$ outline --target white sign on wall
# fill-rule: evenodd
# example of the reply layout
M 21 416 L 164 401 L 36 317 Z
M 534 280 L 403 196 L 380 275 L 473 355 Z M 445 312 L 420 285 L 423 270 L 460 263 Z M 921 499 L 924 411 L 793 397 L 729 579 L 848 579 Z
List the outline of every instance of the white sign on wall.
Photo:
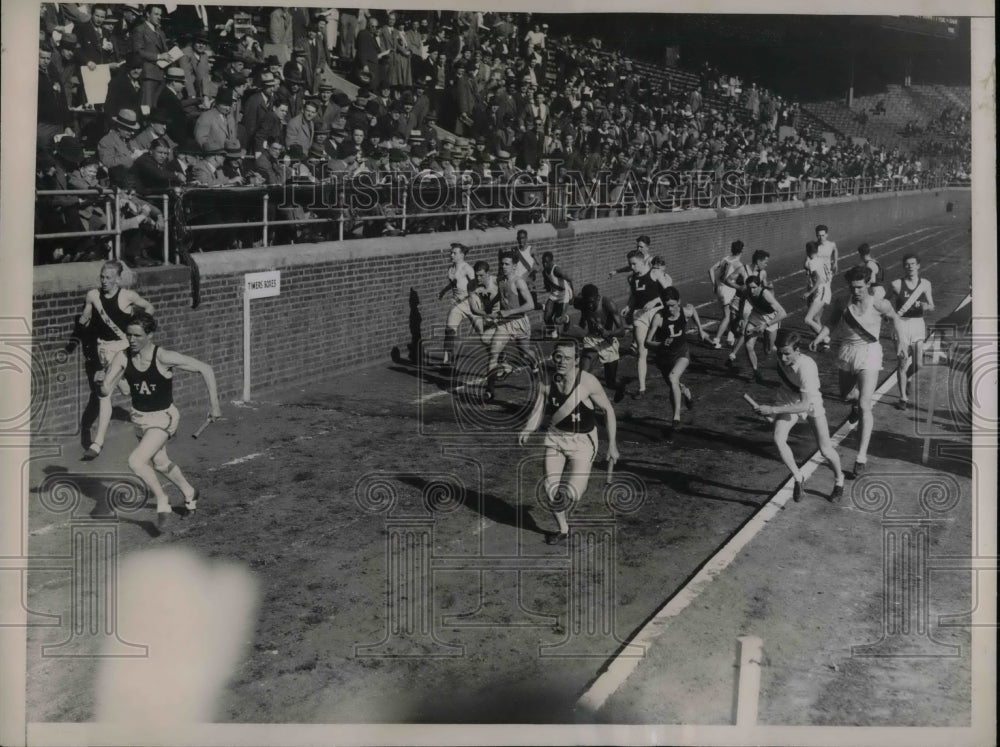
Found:
M 250 300 L 255 298 L 274 297 L 280 295 L 280 270 L 244 274 L 244 384 L 243 401 L 250 402 Z

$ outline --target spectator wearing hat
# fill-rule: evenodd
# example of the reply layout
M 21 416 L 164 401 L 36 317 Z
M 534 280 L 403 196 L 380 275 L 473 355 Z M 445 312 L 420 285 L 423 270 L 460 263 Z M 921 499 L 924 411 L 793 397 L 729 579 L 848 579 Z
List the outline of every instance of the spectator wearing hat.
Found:
M 104 136 L 98 143 L 98 156 L 101 164 L 109 171 L 116 166 L 130 167 L 138 155 L 131 143 L 132 139 L 141 128 L 136 112 L 130 109 L 122 109 L 112 119 L 113 129 Z
M 332 84 L 326 82 L 318 84 L 318 98 L 317 105 L 319 109 L 318 120 L 331 127 L 336 120 L 340 118 L 343 107 L 333 98 L 335 90 Z
M 262 176 L 265 184 L 270 186 L 285 184 L 285 169 L 282 157 L 284 149 L 280 141 L 275 140 L 269 143 L 267 147 L 262 150 L 252 166 L 253 170 Z
M 122 109 L 130 109 L 137 112 L 141 109 L 141 81 L 143 62 L 140 56 L 131 52 L 126 58 L 125 63 L 110 80 L 104 106 L 105 116 L 109 124 L 113 115 Z
M 300 80 L 305 92 L 311 94 L 314 89 L 314 70 L 309 66 L 306 51 L 300 48 L 296 48 L 292 53 L 292 59 L 284 65 L 283 71 L 283 75 L 286 81 L 295 76 L 297 70 L 297 76 Z
M 147 121 L 147 126 L 143 129 L 131 140 L 130 144 L 134 152 L 143 152 L 148 151 L 153 141 L 162 138 L 167 139 L 170 148 L 176 147 L 177 142 L 170 140 L 167 134 L 167 126 L 170 120 L 166 113 L 159 109 L 153 109 Z
M 157 138 L 150 143 L 147 151 L 138 157 L 132 165 L 131 170 L 139 185 L 138 189 L 142 192 L 160 191 L 183 185 L 186 181 L 184 175 L 170 165 L 172 145 L 164 138 Z
M 37 134 L 39 146 L 47 146 L 52 143 L 54 136 L 72 131 L 71 126 L 73 120 L 60 82 L 52 77 L 49 71 L 52 54 L 51 49 L 46 45 L 42 45 L 39 50 L 38 77 Z
M 122 232 L 121 237 L 122 257 L 129 266 L 154 266 L 160 263 L 147 253 L 158 245 L 162 245 L 162 234 L 164 227 L 163 215 L 159 208 L 137 196 L 136 191 L 141 185 L 128 168 L 120 165 L 110 170 L 109 177 L 112 185 L 118 187 L 121 191 L 118 201 L 119 228 Z
M 195 139 L 205 152 L 221 150 L 227 141 L 237 140 L 237 129 L 236 124 L 232 117 L 233 101 L 233 92 L 227 88 L 221 88 L 217 93 L 213 107 L 200 115 L 195 123 L 194 134 Z
M 248 146 L 252 152 L 259 152 L 259 142 L 257 136 L 265 117 L 265 113 L 273 106 L 279 82 L 271 72 L 264 70 L 258 77 L 259 87 L 247 98 L 243 110 L 242 124 Z
M 104 6 L 96 5 L 92 8 L 89 22 L 79 24 L 74 28 L 80 45 L 79 54 L 79 60 L 91 70 L 95 69 L 96 65 L 108 64 L 112 70 L 118 67 L 120 60 L 119 53 L 110 37 L 110 33 L 105 30 L 105 25 L 108 15 L 108 10 Z
M 106 6 L 106 10 L 107 14 L 104 20 L 103 26 L 104 38 L 110 42 L 112 49 L 111 54 L 114 60 L 120 65 L 129 51 L 129 46 L 127 42 L 127 37 L 123 33 L 121 19 L 113 14 L 112 9 L 116 6 Z
M 338 54 L 343 62 L 348 63 L 355 59 L 355 40 L 358 33 L 358 11 L 353 8 L 341 8 L 339 12 L 338 27 Z
M 424 120 L 431 108 L 431 100 L 428 91 L 428 86 L 430 82 L 429 76 L 425 76 L 414 80 L 413 110 L 416 127 L 422 127 Z
M 175 143 L 180 143 L 188 137 L 190 128 L 189 110 L 197 108 L 197 100 L 184 98 L 184 94 L 186 90 L 186 73 L 179 67 L 169 67 L 165 72 L 164 86 L 158 98 L 154 111 L 160 111 L 166 119 L 166 134 Z
M 190 43 L 182 49 L 183 56 L 177 61 L 178 66 L 185 74 L 185 86 L 188 98 L 206 98 L 210 87 L 213 54 L 209 46 L 209 36 L 204 30 L 199 30 L 192 35 Z
M 271 12 L 269 20 L 268 43 L 272 46 L 280 65 L 290 61 L 293 42 L 292 16 L 288 9 L 283 7 L 279 7 Z
M 455 107 L 456 119 L 451 129 L 459 136 L 466 136 L 473 131 L 473 120 L 472 115 L 475 109 L 477 102 L 475 90 L 471 81 L 466 74 L 466 69 L 462 66 L 455 66 L 455 81 L 452 93 Z
M 291 118 L 288 123 L 285 136 L 285 145 L 287 149 L 298 143 L 304 153 L 308 153 L 312 144 L 315 127 L 315 121 L 318 114 L 317 102 L 311 98 L 304 103 L 302 113 Z
M 69 33 L 64 33 L 61 38 L 58 45 L 58 54 L 53 54 L 51 61 L 51 74 L 59 82 L 68 107 L 78 106 L 84 103 L 85 97 L 81 84 L 80 71 L 77 55 L 79 44 L 76 35 Z
M 164 8 L 158 5 L 151 4 L 146 7 L 144 20 L 133 29 L 130 37 L 131 49 L 143 59 L 141 105 L 151 109 L 155 103 L 164 79 L 163 71 L 157 62 L 170 62 L 169 46 L 160 25 Z
M 188 179 L 188 184 L 196 184 L 210 188 L 231 186 L 242 182 L 242 177 L 236 178 L 228 177 L 223 173 L 222 168 L 227 153 L 223 144 L 215 148 L 202 150 L 202 157 L 194 159 L 191 164 Z M 231 141 L 236 143 L 238 148 L 238 141 Z
M 408 18 L 404 20 L 404 34 L 409 53 L 409 57 L 411 77 L 411 85 L 415 83 L 419 70 L 418 62 L 424 57 L 425 51 L 422 33 L 416 20 Z
M 264 111 L 262 119 L 257 129 L 252 142 L 254 152 L 261 152 L 274 142 L 284 144 L 287 124 L 290 119 L 290 106 L 288 101 L 281 97 L 276 97 L 271 108 Z
M 371 128 L 370 118 L 367 112 L 367 108 L 368 100 L 367 96 L 362 96 L 362 91 L 359 89 L 359 94 L 348 110 L 345 119 L 345 126 L 347 131 L 351 132 L 356 129 L 361 129 L 366 135 Z
M 315 122 L 313 137 L 313 145 L 318 145 L 323 148 L 324 152 L 328 158 L 335 158 L 337 144 L 331 140 L 331 126 L 317 118 Z
M 306 93 L 302 76 L 297 67 L 293 67 L 284 74 L 284 79 L 278 90 L 277 96 L 286 100 L 289 106 L 290 116 L 296 116 L 301 112 Z
M 226 143 L 224 147 L 223 160 L 221 171 L 224 177 L 230 179 L 232 184 L 255 186 L 261 186 L 264 182 L 263 177 L 253 171 L 249 172 L 244 172 L 244 160 L 246 156 L 246 151 L 239 142 L 234 140 Z M 239 220 L 244 220 L 243 216 L 239 216 Z
M 312 81 L 311 92 L 316 93 L 321 80 L 329 82 L 332 73 L 329 60 L 326 41 L 326 28 L 327 22 L 324 17 L 318 17 L 314 23 L 310 26 L 305 49 L 306 53 L 306 65 L 312 72 Z
M 380 70 L 380 63 L 383 58 L 391 53 L 391 49 L 383 49 L 378 36 L 378 23 L 376 19 L 372 18 L 364 29 L 359 30 L 355 44 L 355 66 L 359 77 L 363 70 L 367 70 L 371 77 L 370 85 L 377 87 L 381 79 Z

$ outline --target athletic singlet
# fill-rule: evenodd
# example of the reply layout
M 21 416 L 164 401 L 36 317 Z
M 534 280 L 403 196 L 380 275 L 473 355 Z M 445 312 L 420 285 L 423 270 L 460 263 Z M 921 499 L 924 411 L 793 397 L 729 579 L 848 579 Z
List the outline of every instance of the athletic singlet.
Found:
M 805 264 L 806 271 L 810 274 L 815 284 L 814 291 L 828 284 L 832 281 L 832 272 L 829 264 L 817 255 L 806 259 Z
M 786 366 L 779 360 L 777 368 L 782 385 L 790 391 L 804 395 L 808 400 L 822 399 L 817 365 L 811 358 L 800 354 L 795 364 L 791 366 Z
M 483 309 L 486 313 L 490 313 L 498 303 L 499 292 L 496 277 L 492 275 L 488 275 L 486 285 L 481 285 L 477 281 L 473 281 L 473 285 L 471 292 L 481 297 L 482 301 Z
M 747 266 L 747 279 L 754 277 L 758 278 L 763 286 L 766 286 L 767 282 L 767 274 L 766 270 L 760 269 L 753 270 L 751 266 Z
M 98 293 L 98 301 L 109 318 L 124 333 L 130 318 L 130 314 L 120 309 L 119 300 L 121 289 L 119 288 L 111 298 L 105 298 L 101 292 Z M 91 318 L 96 321 L 96 329 L 97 335 L 100 340 L 114 341 L 123 339 L 110 328 L 99 312 Z
M 575 433 L 588 433 L 596 429 L 596 420 L 593 410 L 589 407 L 585 406 L 582 399 L 565 418 L 558 423 L 553 423 L 552 426 L 558 430 Z M 550 419 L 573 392 L 565 395 L 558 389 L 555 382 L 551 383 L 546 403 L 546 415 Z
M 661 287 L 651 276 L 651 271 L 647 271 L 644 275 L 637 276 L 633 273 L 628 279 L 634 304 L 633 311 L 640 311 L 650 303 L 660 298 Z
M 899 311 L 909 300 L 911 296 L 918 292 L 922 293 L 922 280 L 918 278 L 916 286 L 912 288 L 908 287 L 906 278 L 900 280 L 900 290 L 896 300 L 896 311 Z M 921 318 L 925 315 L 922 306 L 918 307 L 915 302 L 905 312 L 900 315 L 904 318 Z
M 764 293 L 762 292 L 756 296 L 752 293 L 747 295 L 747 300 L 753 310 L 757 312 L 760 316 L 765 317 L 775 313 L 775 310 L 771 303 L 764 298 Z
M 507 310 L 511 308 L 508 301 L 508 296 L 504 288 L 498 283 L 498 300 L 500 309 Z M 508 289 L 512 290 L 517 297 L 517 305 L 523 305 L 523 303 L 530 300 L 530 296 L 526 299 L 522 299 L 515 285 L 514 276 L 504 281 Z M 525 313 L 517 316 L 508 317 L 503 320 L 509 322 L 517 319 L 524 318 Z
M 879 285 L 883 282 L 884 276 L 884 272 L 882 266 L 876 260 L 867 260 L 865 265 L 869 272 L 869 283 L 875 285 Z
M 474 277 L 471 266 L 464 262 L 457 265 L 453 265 L 449 267 L 448 274 L 448 278 L 454 285 L 452 292 L 453 297 L 456 301 L 460 301 L 467 297 L 468 293 L 468 287 L 470 279 L 470 274 Z M 468 272 L 464 271 L 468 268 Z
M 687 349 L 687 341 L 686 334 L 687 320 L 682 310 L 677 318 L 671 320 L 665 313 L 660 312 L 662 321 L 654 336 L 654 341 L 663 343 L 659 350 L 664 354 L 675 355 Z
M 743 265 L 739 258 L 729 255 L 720 261 L 718 284 L 722 285 L 728 282 L 732 283 L 736 274 Z
M 825 241 L 817 246 L 817 255 L 826 265 L 832 275 L 832 259 L 833 253 L 836 248 L 836 242 Z
M 878 341 L 880 336 L 882 320 L 882 315 L 875 307 L 875 303 L 869 303 L 866 310 L 859 315 L 855 315 L 850 304 L 846 306 L 842 315 L 840 340 L 842 345 L 864 344 Z
M 134 366 L 132 350 L 126 350 L 127 360 L 124 376 L 129 384 L 132 400 L 133 409 L 143 412 L 152 412 L 165 410 L 173 404 L 172 395 L 172 378 L 168 378 L 161 373 L 157 365 L 158 346 L 154 346 L 154 351 L 148 368 L 142 372 Z
M 543 287 L 546 292 L 559 296 L 559 298 L 553 298 L 553 300 L 565 303 L 569 301 L 569 290 L 568 285 L 564 279 L 560 278 L 555 275 L 556 266 L 554 264 L 550 271 L 543 271 Z

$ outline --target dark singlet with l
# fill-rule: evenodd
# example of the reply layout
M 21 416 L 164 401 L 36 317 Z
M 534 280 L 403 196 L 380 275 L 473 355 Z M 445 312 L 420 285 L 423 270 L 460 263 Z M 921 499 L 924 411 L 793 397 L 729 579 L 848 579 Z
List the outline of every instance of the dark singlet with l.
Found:
M 919 279 L 915 287 L 911 288 L 907 285 L 907 281 L 905 278 L 901 280 L 899 293 L 897 299 L 896 311 L 898 311 L 908 302 L 910 298 L 921 286 L 921 282 Z M 919 318 L 923 317 L 924 313 L 922 306 L 918 306 L 914 304 L 902 314 L 902 318 Z
M 682 311 L 677 318 L 671 319 L 663 312 L 661 325 L 657 330 L 654 336 L 654 341 L 663 343 L 658 353 L 662 356 L 676 356 L 687 351 L 687 344 L 686 331 L 687 321 Z
M 131 316 L 120 309 L 119 300 L 121 289 L 117 289 L 113 296 L 107 298 L 99 293 L 98 298 L 104 312 L 117 327 L 124 332 L 128 325 Z M 102 340 L 113 341 L 121 339 L 119 335 L 114 332 L 104 320 L 99 312 L 95 317 L 97 337 Z
M 762 316 L 766 316 L 775 312 L 774 307 L 764 297 L 763 291 L 759 295 L 749 294 L 747 299 L 750 304 L 752 309 Z
M 661 289 L 658 283 L 652 280 L 651 271 L 640 276 L 630 275 L 628 280 L 634 301 L 634 310 L 638 311 L 654 300 L 659 297 Z
M 560 423 L 553 423 L 553 427 L 559 430 L 574 433 L 588 433 L 596 428 L 596 419 L 592 409 L 584 405 L 582 399 Z M 554 380 L 550 386 L 548 397 L 546 401 L 546 414 L 550 419 L 564 403 L 573 393 L 572 389 L 568 394 L 562 394 Z
M 131 351 L 127 351 L 127 361 L 124 376 L 129 384 L 134 409 L 143 412 L 153 412 L 168 409 L 172 404 L 172 378 L 165 377 L 159 370 L 157 364 L 158 346 L 155 346 L 148 369 L 141 371 L 134 366 L 134 357 Z

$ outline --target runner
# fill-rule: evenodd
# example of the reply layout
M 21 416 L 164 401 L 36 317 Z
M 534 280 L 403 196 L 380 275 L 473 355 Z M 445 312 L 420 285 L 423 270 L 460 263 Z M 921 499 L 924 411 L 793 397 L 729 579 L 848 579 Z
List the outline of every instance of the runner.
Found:
M 886 290 L 882 284 L 884 279 L 884 272 L 882 267 L 879 262 L 871 258 L 871 252 L 869 244 L 863 243 L 857 249 L 861 264 L 868 269 L 870 287 L 873 296 L 881 298 L 886 296 Z
M 544 439 L 545 451 L 545 483 L 546 495 L 558 526 L 558 532 L 546 536 L 547 544 L 561 544 L 567 542 L 569 529 L 567 518 L 574 504 L 582 498 L 588 485 L 592 464 L 598 450 L 596 409 L 604 414 L 608 437 L 607 459 L 616 461 L 619 457 L 616 441 L 616 417 L 612 406 L 599 382 L 579 366 L 579 349 L 573 340 L 559 340 L 551 357 L 555 368 L 550 380 L 542 380 L 534 406 L 524 429 L 519 436 L 519 444 L 524 446 L 533 432 L 540 427 L 544 413 L 549 423 Z
M 731 243 L 730 254 L 715 263 L 709 270 L 711 281 L 719 303 L 722 315 L 716 335 L 711 341 L 714 348 L 718 349 L 722 347 L 722 337 L 726 336 L 727 344 L 733 344 L 735 336 L 729 330 L 731 322 L 731 305 L 742 282 L 745 273 L 741 257 L 745 244 L 739 239 Z
M 548 295 L 544 303 L 543 317 L 545 336 L 554 339 L 558 339 L 561 333 L 565 333 L 569 326 L 568 307 L 574 295 L 572 279 L 561 271 L 554 263 L 554 253 L 545 251 L 542 256 L 542 273 L 544 288 Z
M 909 254 L 903 258 L 904 277 L 893 281 L 891 285 L 896 313 L 901 317 L 901 335 L 898 341 L 902 351 L 897 368 L 897 376 L 900 398 L 896 405 L 898 410 L 906 410 L 910 403 L 909 396 L 912 382 L 923 359 L 925 340 L 927 335 L 923 312 L 935 310 L 930 281 L 919 276 L 920 265 L 919 258 L 913 254 Z
M 513 273 L 515 277 L 519 277 L 524 280 L 532 299 L 533 309 L 540 309 L 534 285 L 537 277 L 537 263 L 532 252 L 532 248 L 528 241 L 528 235 L 526 229 L 519 229 L 516 234 L 516 246 L 513 250 L 514 264 Z M 503 251 L 498 257 L 498 263 L 502 261 Z
M 451 264 L 448 270 L 448 282 L 439 293 L 439 299 L 443 299 L 449 293 L 451 305 L 446 322 L 444 347 L 443 366 L 454 366 L 455 343 L 463 318 L 472 321 L 472 315 L 468 300 L 468 290 L 470 282 L 475 280 L 474 268 L 465 261 L 468 248 L 459 242 L 452 242 L 451 247 Z
M 804 320 L 805 324 L 818 335 L 822 328 L 821 322 L 823 310 L 832 300 L 832 276 L 828 265 L 819 255 L 819 247 L 817 243 L 811 241 L 806 244 L 806 258 L 804 265 L 807 278 L 807 291 L 804 297 L 808 304 Z M 823 350 L 829 349 L 829 344 L 823 344 Z
M 79 324 L 87 328 L 93 321 L 97 338 L 97 352 L 101 373 L 117 354 L 128 347 L 125 328 L 133 311 L 138 309 L 153 314 L 153 306 L 134 291 L 121 287 L 121 276 L 125 266 L 115 259 L 103 263 L 100 273 L 100 288 L 88 291 Z M 98 400 L 97 432 L 84 454 L 86 460 L 96 459 L 100 454 L 104 444 L 112 413 L 111 389 L 107 395 L 101 395 Z M 122 394 L 128 395 L 127 387 L 123 385 L 120 390 Z
M 526 362 L 535 370 L 539 365 L 529 343 L 531 330 L 527 314 L 534 308 L 532 298 L 524 279 L 515 275 L 516 250 L 503 255 L 500 266 L 500 275 L 498 279 L 499 297 L 499 309 L 495 319 L 487 319 L 484 340 L 489 344 L 489 359 L 487 381 L 484 398 L 487 403 L 494 399 L 496 382 L 513 372 L 513 367 L 508 364 L 500 365 L 500 356 L 507 344 L 514 341 Z
M 756 250 L 752 256 L 751 264 L 743 268 L 744 291 L 746 279 L 750 277 L 758 277 L 766 290 L 773 291 L 773 284 L 769 281 L 766 268 L 769 262 L 770 254 L 764 250 Z M 750 314 L 752 306 L 743 302 L 744 298 L 737 294 L 737 298 L 733 302 L 738 304 L 744 326 Z M 774 337 L 777 330 L 769 332 L 765 338 L 764 352 L 769 355 L 774 348 Z
M 499 291 L 496 276 L 489 273 L 489 263 L 484 260 L 479 260 L 474 264 L 475 282 L 470 288 L 468 301 L 472 315 L 471 322 L 477 334 L 481 336 L 485 333 L 486 319 L 494 317 L 499 301 Z
M 155 473 L 159 472 L 183 492 L 188 516 L 196 510 L 199 493 L 187 480 L 178 466 L 167 455 L 166 444 L 176 433 L 180 415 L 173 402 L 172 383 L 175 369 L 200 373 L 204 379 L 210 399 L 210 419 L 221 418 L 215 376 L 211 366 L 198 360 L 158 346 L 153 342 L 152 334 L 157 328 L 156 320 L 143 310 L 132 315 L 126 326 L 127 349 L 115 355 L 106 372 L 100 372 L 102 394 L 108 396 L 123 378 L 128 384 L 132 400 L 131 420 L 136 427 L 139 444 L 128 457 L 129 468 L 152 490 L 157 502 L 157 529 L 163 531 L 172 512 L 169 500 Z
M 680 415 L 682 399 L 689 409 L 693 409 L 693 398 L 689 388 L 681 383 L 680 379 L 690 362 L 690 356 L 686 333 L 689 321 L 694 321 L 701 340 L 707 342 L 710 338 L 704 330 L 696 310 L 692 304 L 681 305 L 679 290 L 675 287 L 669 287 L 663 291 L 664 308 L 658 310 L 652 320 L 645 345 L 656 353 L 655 363 L 666 382 L 670 385 L 673 414 L 670 428 L 672 432 L 680 423 Z
M 640 251 L 645 259 L 651 262 L 652 258 L 650 252 L 651 240 L 648 235 L 640 235 L 636 240 L 636 249 Z M 627 262 L 625 265 L 609 272 L 607 277 L 612 278 L 619 274 L 623 274 L 631 272 L 631 265 Z
M 741 348 L 745 343 L 747 355 L 751 365 L 754 381 L 759 384 L 764 384 L 764 379 L 760 372 L 755 347 L 758 336 L 766 334 L 772 339 L 776 338 L 780 323 L 788 314 L 771 291 L 764 288 L 758 276 L 747 277 L 743 299 L 744 305 L 751 309 L 746 322 L 736 343 L 726 362 L 726 366 L 733 370 L 737 370 L 736 357 Z
M 887 300 L 874 298 L 869 291 L 867 268 L 855 265 L 845 275 L 851 293 L 847 299 L 834 304 L 827 325 L 823 326 L 809 346 L 811 350 L 828 341 L 832 329 L 842 322 L 838 359 L 840 396 L 852 403 L 850 423 L 861 422 L 859 445 L 854 471 L 854 478 L 861 476 L 866 468 L 868 447 L 873 429 L 872 397 L 877 383 L 878 373 L 882 368 L 883 351 L 879 339 L 883 317 L 892 320 L 897 337 L 897 357 L 903 357 L 902 341 L 905 335 L 900 318 Z
M 638 399 L 645 395 L 646 387 L 647 365 L 648 350 L 645 345 L 650 323 L 657 310 L 662 307 L 661 293 L 662 287 L 652 276 L 650 266 L 640 249 L 630 251 L 628 256 L 632 273 L 629 277 L 630 295 L 627 305 L 622 310 L 623 317 L 628 321 L 630 316 L 637 359 L 638 390 L 633 394 L 633 398 Z
M 828 226 L 821 224 L 816 226 L 815 230 L 816 240 L 818 246 L 817 253 L 820 259 L 826 263 L 829 270 L 830 278 L 835 277 L 838 271 L 839 257 L 836 243 L 828 240 Z
M 595 360 L 603 364 L 605 384 L 608 388 L 616 390 L 616 399 L 620 398 L 618 391 L 618 368 L 620 339 L 627 329 L 612 299 L 601 295 L 596 285 L 588 284 L 582 288 L 581 295 L 572 302 L 581 312 L 579 324 L 585 331 L 582 343 L 581 366 L 586 370 L 590 371 Z
M 827 461 L 835 475 L 835 484 L 829 498 L 830 502 L 839 502 L 844 492 L 844 475 L 839 457 L 830 439 L 829 428 L 823 403 L 817 365 L 812 359 L 800 352 L 801 339 L 797 332 L 785 329 L 778 331 L 776 342 L 778 353 L 777 369 L 781 383 L 777 405 L 761 405 L 754 408 L 757 412 L 774 420 L 774 440 L 782 460 L 794 478 L 793 499 L 796 503 L 802 500 L 804 478 L 796 463 L 794 455 L 788 444 L 788 437 L 793 427 L 799 422 L 811 421 L 820 452 Z

